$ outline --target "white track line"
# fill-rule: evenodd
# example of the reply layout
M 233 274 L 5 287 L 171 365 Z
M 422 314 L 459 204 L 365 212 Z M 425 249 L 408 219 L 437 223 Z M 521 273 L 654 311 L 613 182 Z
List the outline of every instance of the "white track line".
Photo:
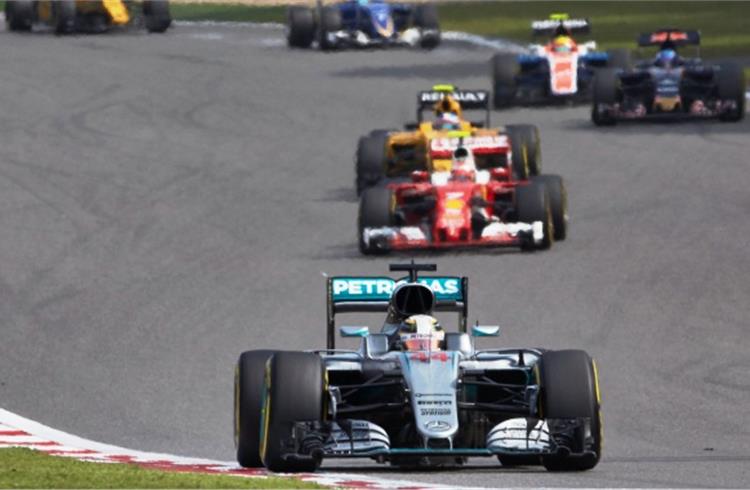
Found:
M 96 442 L 54 429 L 0 408 L 0 448 L 17 447 L 26 447 L 50 454 L 74 458 L 79 460 L 106 463 L 134 463 L 144 467 L 170 471 L 185 471 L 209 474 L 224 474 L 247 477 L 266 478 L 272 474 L 262 469 L 246 469 L 239 467 L 237 463 L 199 458 L 192 458 L 169 454 L 139 451 Z M 338 488 L 394 489 L 401 488 L 420 489 L 437 489 L 449 487 L 418 482 L 375 478 L 360 474 L 331 473 L 325 471 L 313 474 L 274 474 L 274 476 L 286 476 Z

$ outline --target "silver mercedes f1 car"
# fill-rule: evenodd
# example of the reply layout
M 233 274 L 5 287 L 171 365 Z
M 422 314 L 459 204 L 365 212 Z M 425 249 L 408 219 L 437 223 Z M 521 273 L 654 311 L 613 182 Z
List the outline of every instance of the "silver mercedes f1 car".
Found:
M 419 271 L 436 271 L 435 264 L 412 264 L 392 264 L 389 270 L 409 274 L 405 277 L 332 277 L 327 279 L 327 349 L 301 352 L 258 350 L 243 352 L 235 369 L 235 438 L 238 462 L 245 467 L 263 467 L 280 472 L 313 472 L 327 458 L 368 458 L 398 466 L 462 464 L 470 457 L 497 457 L 503 466 L 540 464 L 551 471 L 584 471 L 595 467 L 601 455 L 602 423 L 596 363 L 582 350 L 548 350 L 532 348 L 476 348 L 478 338 L 499 335 L 499 326 L 475 325 L 467 329 L 468 281 L 467 277 L 419 276 Z M 336 318 L 338 314 L 385 312 L 385 324 L 374 334 L 365 326 L 340 326 L 341 336 L 361 338 L 358 350 L 336 349 Z M 449 331 L 432 315 L 444 312 L 458 313 L 455 331 Z

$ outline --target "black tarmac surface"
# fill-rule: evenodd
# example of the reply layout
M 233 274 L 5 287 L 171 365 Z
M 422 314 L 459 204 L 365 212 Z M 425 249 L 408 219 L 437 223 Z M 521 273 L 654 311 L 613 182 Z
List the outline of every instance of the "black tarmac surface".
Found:
M 232 460 L 232 369 L 240 351 L 253 348 L 305 349 L 325 346 L 323 274 L 385 274 L 390 258 L 361 258 L 356 246 L 353 154 L 358 136 L 376 128 L 396 127 L 413 116 L 416 92 L 436 82 L 454 82 L 464 88 L 488 88 L 487 49 L 450 46 L 428 53 L 410 51 L 323 53 L 286 50 L 280 29 L 242 26 L 179 26 L 164 35 L 126 34 L 58 38 L 49 34 L 15 35 L 0 30 L 0 350 L 0 406 L 59 429 L 104 442 L 140 449 Z M 541 128 L 545 172 L 564 175 L 568 186 L 571 220 L 568 240 L 541 254 L 483 251 L 417 256 L 438 262 L 440 272 L 471 276 L 471 319 L 504 326 L 496 345 L 585 348 L 598 360 L 604 400 L 605 454 L 600 466 L 585 474 L 550 474 L 540 469 L 503 469 L 494 461 L 477 459 L 461 470 L 403 473 L 370 462 L 326 463 L 326 469 L 461 486 L 608 486 L 747 487 L 750 483 L 750 300 L 750 121 L 730 125 L 716 122 L 629 125 L 599 130 L 590 124 L 587 106 L 495 112 L 494 122 L 533 122 Z

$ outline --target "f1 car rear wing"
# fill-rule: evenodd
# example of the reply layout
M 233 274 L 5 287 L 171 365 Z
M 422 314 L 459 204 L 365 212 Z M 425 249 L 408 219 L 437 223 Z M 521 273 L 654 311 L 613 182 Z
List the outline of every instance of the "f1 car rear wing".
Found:
M 569 18 L 568 14 L 551 14 L 549 19 L 543 20 L 532 21 L 531 25 L 533 36 L 545 36 L 579 34 L 590 34 L 590 23 L 588 19 L 573 19 Z
M 459 331 L 465 333 L 467 329 L 468 285 L 468 277 L 440 276 L 414 277 L 414 281 L 407 277 L 396 279 L 385 276 L 339 276 L 327 278 L 327 349 L 335 349 L 335 316 L 340 313 L 387 313 L 392 293 L 398 284 L 409 282 L 416 282 L 426 285 L 432 289 L 436 299 L 435 312 L 457 312 L 459 317 Z
M 481 90 L 460 90 L 456 87 L 452 85 L 434 85 L 431 91 L 419 91 L 417 103 L 417 120 L 421 123 L 423 120 L 423 111 L 430 110 L 439 102 L 449 95 L 460 104 L 462 110 L 481 110 L 485 111 L 486 118 L 485 123 L 486 128 L 490 126 L 490 95 L 489 91 Z
M 660 46 L 663 48 L 667 48 L 686 45 L 700 45 L 700 32 L 696 30 L 684 30 L 678 29 L 666 28 L 660 29 L 651 33 L 641 33 L 638 38 L 638 43 L 639 47 Z

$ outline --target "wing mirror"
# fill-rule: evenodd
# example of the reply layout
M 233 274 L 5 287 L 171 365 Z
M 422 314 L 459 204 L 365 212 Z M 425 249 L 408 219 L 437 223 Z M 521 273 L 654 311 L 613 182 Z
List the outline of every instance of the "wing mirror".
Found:
M 472 337 L 495 337 L 499 335 L 500 331 L 500 326 L 496 325 L 473 325 L 471 329 L 471 333 Z
M 341 337 L 367 337 L 369 334 L 369 327 L 365 326 L 343 326 L 339 329 Z

